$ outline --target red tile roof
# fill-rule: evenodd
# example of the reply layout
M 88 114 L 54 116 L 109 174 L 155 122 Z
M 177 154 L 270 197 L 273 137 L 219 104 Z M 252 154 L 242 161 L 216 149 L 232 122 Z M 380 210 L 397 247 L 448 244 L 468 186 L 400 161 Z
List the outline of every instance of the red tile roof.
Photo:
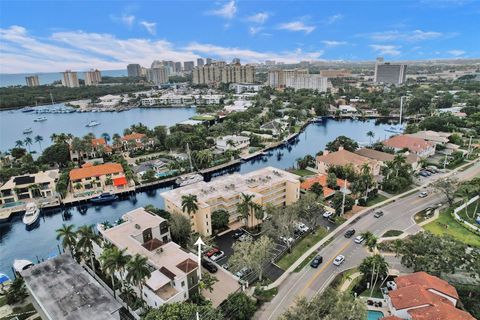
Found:
M 91 143 L 92 143 L 93 147 L 94 146 L 106 145 L 106 140 L 103 138 L 95 138 L 97 139 L 92 139 Z
M 319 183 L 323 188 L 324 197 L 327 197 L 335 193 L 335 190 L 332 189 L 327 186 L 327 175 L 321 174 L 311 178 L 307 178 L 306 180 L 301 183 L 301 188 L 305 190 L 310 190 L 310 189 L 314 183 Z M 345 181 L 341 179 L 337 179 L 337 185 L 342 188 L 344 187 L 345 183 Z M 347 189 L 350 185 L 347 181 Z
M 127 177 L 121 177 L 113 179 L 113 182 L 114 186 L 120 186 L 127 185 L 128 183 L 127 179 L 125 178 Z
M 318 162 L 322 162 L 328 165 L 332 165 L 343 166 L 349 164 L 351 164 L 355 166 L 359 166 L 365 163 L 372 164 L 376 163 L 376 161 L 359 155 L 355 153 L 342 149 L 340 150 L 322 155 L 316 158 Z
M 189 258 L 185 260 L 177 265 L 176 267 L 181 270 L 185 273 L 189 273 L 190 272 L 198 267 L 198 264 L 194 261 L 191 259 Z
M 407 287 L 399 288 L 388 293 L 391 300 L 393 306 L 398 310 L 406 309 L 416 307 L 429 305 L 433 305 L 436 303 L 451 303 L 448 299 L 444 298 L 437 294 L 432 293 L 427 290 L 419 285 L 412 285 Z
M 128 134 L 121 138 L 126 141 L 133 140 L 141 139 L 146 136 L 145 134 L 137 133 L 131 133 L 133 134 Z
M 433 289 L 442 293 L 458 300 L 459 298 L 458 294 L 455 288 L 451 285 L 448 282 L 424 272 L 418 272 L 406 275 L 397 277 L 395 281 L 397 285 L 397 288 L 401 288 L 406 287 L 413 285 L 419 285 L 426 289 Z
M 384 141 L 382 142 L 385 146 L 397 149 L 402 149 L 407 148 L 413 152 L 420 152 L 426 149 L 433 147 L 434 143 L 423 140 L 423 139 L 406 135 L 398 135 Z
M 420 308 L 413 309 L 408 311 L 412 318 L 412 320 L 475 320 L 475 318 L 469 314 L 469 313 L 456 308 L 450 304 L 438 303 L 437 305 Z
M 108 174 L 119 173 L 124 173 L 123 167 L 119 164 L 115 163 L 105 163 L 107 164 L 102 164 L 94 166 L 88 166 L 71 170 L 69 174 L 70 180 L 79 180 L 85 178 L 92 177 L 96 177 Z

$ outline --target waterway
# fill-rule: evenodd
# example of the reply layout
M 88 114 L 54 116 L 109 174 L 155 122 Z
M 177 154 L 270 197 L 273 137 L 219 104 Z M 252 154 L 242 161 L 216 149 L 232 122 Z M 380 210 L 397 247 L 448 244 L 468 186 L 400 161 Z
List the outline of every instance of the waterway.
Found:
M 102 112 L 68 113 L 64 114 L 60 113 L 36 114 L 32 112 L 25 113 L 19 110 L 0 111 L 0 151 L 6 151 L 14 147 L 17 140 L 24 140 L 28 136 L 23 133 L 26 128 L 31 128 L 33 132 L 29 135 L 33 140 L 35 136 L 40 135 L 43 139 L 41 145 L 36 143 L 30 146 L 32 151 L 40 152 L 40 147 L 44 148 L 51 144 L 50 136 L 54 133 L 70 133 L 76 136 L 83 136 L 88 133 L 93 133 L 98 137 L 103 133 L 108 133 L 112 137 L 114 133 L 123 134 L 123 130 L 133 124 L 140 122 L 151 128 L 160 125 L 172 126 L 177 123 L 188 119 L 196 114 L 196 108 L 136 108 L 127 111 L 119 112 Z M 85 126 L 92 120 L 98 121 L 101 125 L 89 128 Z M 48 120 L 41 122 L 33 122 L 37 117 L 44 117 Z M 51 108 L 65 108 L 64 104 L 56 104 Z
M 73 224 L 77 226 L 88 224 L 93 225 L 105 221 L 113 222 L 132 209 L 151 204 L 162 209 L 164 205 L 160 193 L 170 188 L 161 188 L 153 190 L 141 192 L 108 205 L 100 206 L 84 205 L 70 208 L 65 211 L 60 209 L 44 210 L 38 224 L 32 229 L 27 229 L 21 220 L 21 216 L 15 216 L 8 222 L 0 224 L 0 272 L 11 274 L 11 266 L 15 258 L 28 259 L 35 262 L 39 259 L 45 259 L 58 253 L 57 245 L 61 244 L 56 239 L 55 229 L 60 228 L 62 224 Z M 392 125 L 371 120 L 364 121 L 356 120 L 336 120 L 328 119 L 321 123 L 310 124 L 297 138 L 293 143 L 270 151 L 267 156 L 253 159 L 223 172 L 214 175 L 218 176 L 233 172 L 246 173 L 267 166 L 272 166 L 284 169 L 293 167 L 297 158 L 323 150 L 326 144 L 340 135 L 345 135 L 363 144 L 370 142 L 366 134 L 369 130 L 375 133 L 375 139 L 386 139 L 390 134 L 384 130 Z M 139 121 L 131 118 L 130 123 Z M 123 123 L 124 128 L 129 124 Z

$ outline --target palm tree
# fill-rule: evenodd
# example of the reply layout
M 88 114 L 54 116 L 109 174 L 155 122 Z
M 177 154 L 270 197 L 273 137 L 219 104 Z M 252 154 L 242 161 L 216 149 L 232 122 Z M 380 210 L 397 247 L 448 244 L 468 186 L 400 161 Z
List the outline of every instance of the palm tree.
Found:
M 23 147 L 24 144 L 22 140 L 17 140 L 15 143 L 15 147 Z
M 241 201 L 237 206 L 237 210 L 245 221 L 245 224 L 249 225 L 248 224 L 248 220 L 251 215 L 253 208 L 254 210 L 254 205 L 255 205 L 252 200 L 254 197 L 254 195 L 246 194 L 242 193 L 241 196 Z
M 361 234 L 365 242 L 365 245 L 370 249 L 368 250 L 373 251 L 377 244 L 378 238 L 371 232 L 369 231 L 367 231 Z
M 56 133 L 52 133 L 50 136 L 50 138 L 51 142 L 56 143 L 57 141 L 58 135 Z
M 127 265 L 130 260 L 130 256 L 125 254 L 126 249 L 120 250 L 117 247 L 113 246 L 112 247 L 105 249 L 102 253 L 100 257 L 100 261 L 103 269 L 107 274 L 110 274 L 112 283 L 112 288 L 115 296 L 115 272 L 118 272 L 120 275 L 121 289 L 123 289 L 123 282 L 125 269 Z
M 143 284 L 145 280 L 150 277 L 151 273 L 147 263 L 149 261 L 146 257 L 137 254 L 127 263 L 126 268 L 127 271 L 126 280 L 136 286 L 140 288 L 140 298 L 143 294 Z M 144 302 L 142 298 L 142 303 Z
M 375 136 L 375 133 L 372 131 L 368 131 L 366 134 L 368 138 L 369 136 L 370 141 L 370 145 L 372 144 L 372 140 Z
M 93 226 L 85 225 L 80 227 L 77 231 L 77 235 L 78 239 L 76 246 L 76 250 L 77 250 L 82 254 L 84 261 L 88 256 L 90 259 L 90 261 L 93 272 L 95 273 L 94 256 L 93 247 L 93 243 L 99 243 L 99 236 L 93 231 Z
M 106 133 L 102 133 L 101 136 L 104 140 L 108 143 L 111 139 L 109 134 L 105 132 Z
M 30 137 L 26 137 L 24 140 L 24 144 L 28 147 L 29 153 L 31 150 L 30 146 L 31 146 L 33 142 L 31 138 Z
M 62 227 L 56 230 L 57 235 L 56 238 L 58 240 L 62 239 L 62 247 L 65 249 L 69 249 L 72 254 L 77 241 L 77 236 L 74 230 L 74 225 L 69 225 L 63 224 Z
M 35 142 L 39 144 L 41 150 L 43 153 L 43 149 L 41 143 L 43 141 L 43 137 L 39 135 L 38 135 L 34 137 Z
M 198 199 L 196 195 L 188 194 L 190 195 L 183 195 L 181 199 L 182 199 L 182 210 L 183 212 L 187 212 L 189 215 L 198 211 Z

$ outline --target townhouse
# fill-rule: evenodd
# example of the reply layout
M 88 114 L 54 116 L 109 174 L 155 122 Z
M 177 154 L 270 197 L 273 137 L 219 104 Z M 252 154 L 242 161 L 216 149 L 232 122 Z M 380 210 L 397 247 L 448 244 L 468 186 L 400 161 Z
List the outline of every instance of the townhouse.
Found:
M 32 200 L 40 198 L 49 198 L 54 197 L 56 193 L 55 191 L 56 183 L 59 177 L 59 170 L 50 170 L 48 171 L 40 171 L 38 173 L 12 177 L 4 184 L 0 188 L 0 205 L 25 200 Z
M 107 163 L 98 165 L 94 165 L 90 163 L 86 163 L 80 168 L 72 169 L 69 174 L 70 182 L 70 191 L 75 193 L 90 190 L 100 190 L 104 191 L 108 190 L 114 192 L 122 190 L 128 187 L 129 183 L 124 173 L 122 165 L 117 163 Z

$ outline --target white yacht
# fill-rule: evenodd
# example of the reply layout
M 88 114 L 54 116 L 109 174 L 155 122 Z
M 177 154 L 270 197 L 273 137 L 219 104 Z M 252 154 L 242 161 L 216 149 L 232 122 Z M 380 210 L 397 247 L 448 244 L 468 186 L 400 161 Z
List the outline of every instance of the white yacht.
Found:
M 28 226 L 33 224 L 38 220 L 40 213 L 40 211 L 36 204 L 32 202 L 31 202 L 26 205 L 26 211 L 23 218 L 23 223 L 27 225 Z
M 86 126 L 87 127 L 94 127 L 100 125 L 100 123 L 94 120 L 90 121 Z
M 31 134 L 33 132 L 32 128 L 28 128 L 24 130 L 23 133 L 24 134 Z
M 204 177 L 200 174 L 196 173 L 192 173 L 190 174 L 184 175 L 177 178 L 175 182 L 176 182 L 177 185 L 181 187 L 184 186 L 199 182 L 203 181 L 204 179 Z
M 16 259 L 15 261 L 14 259 L 13 267 L 15 271 L 15 272 L 19 273 L 33 266 L 34 266 L 33 262 L 25 259 Z
M 42 122 L 47 120 L 47 118 L 45 117 L 37 117 L 39 118 L 35 118 L 34 121 L 35 122 Z

